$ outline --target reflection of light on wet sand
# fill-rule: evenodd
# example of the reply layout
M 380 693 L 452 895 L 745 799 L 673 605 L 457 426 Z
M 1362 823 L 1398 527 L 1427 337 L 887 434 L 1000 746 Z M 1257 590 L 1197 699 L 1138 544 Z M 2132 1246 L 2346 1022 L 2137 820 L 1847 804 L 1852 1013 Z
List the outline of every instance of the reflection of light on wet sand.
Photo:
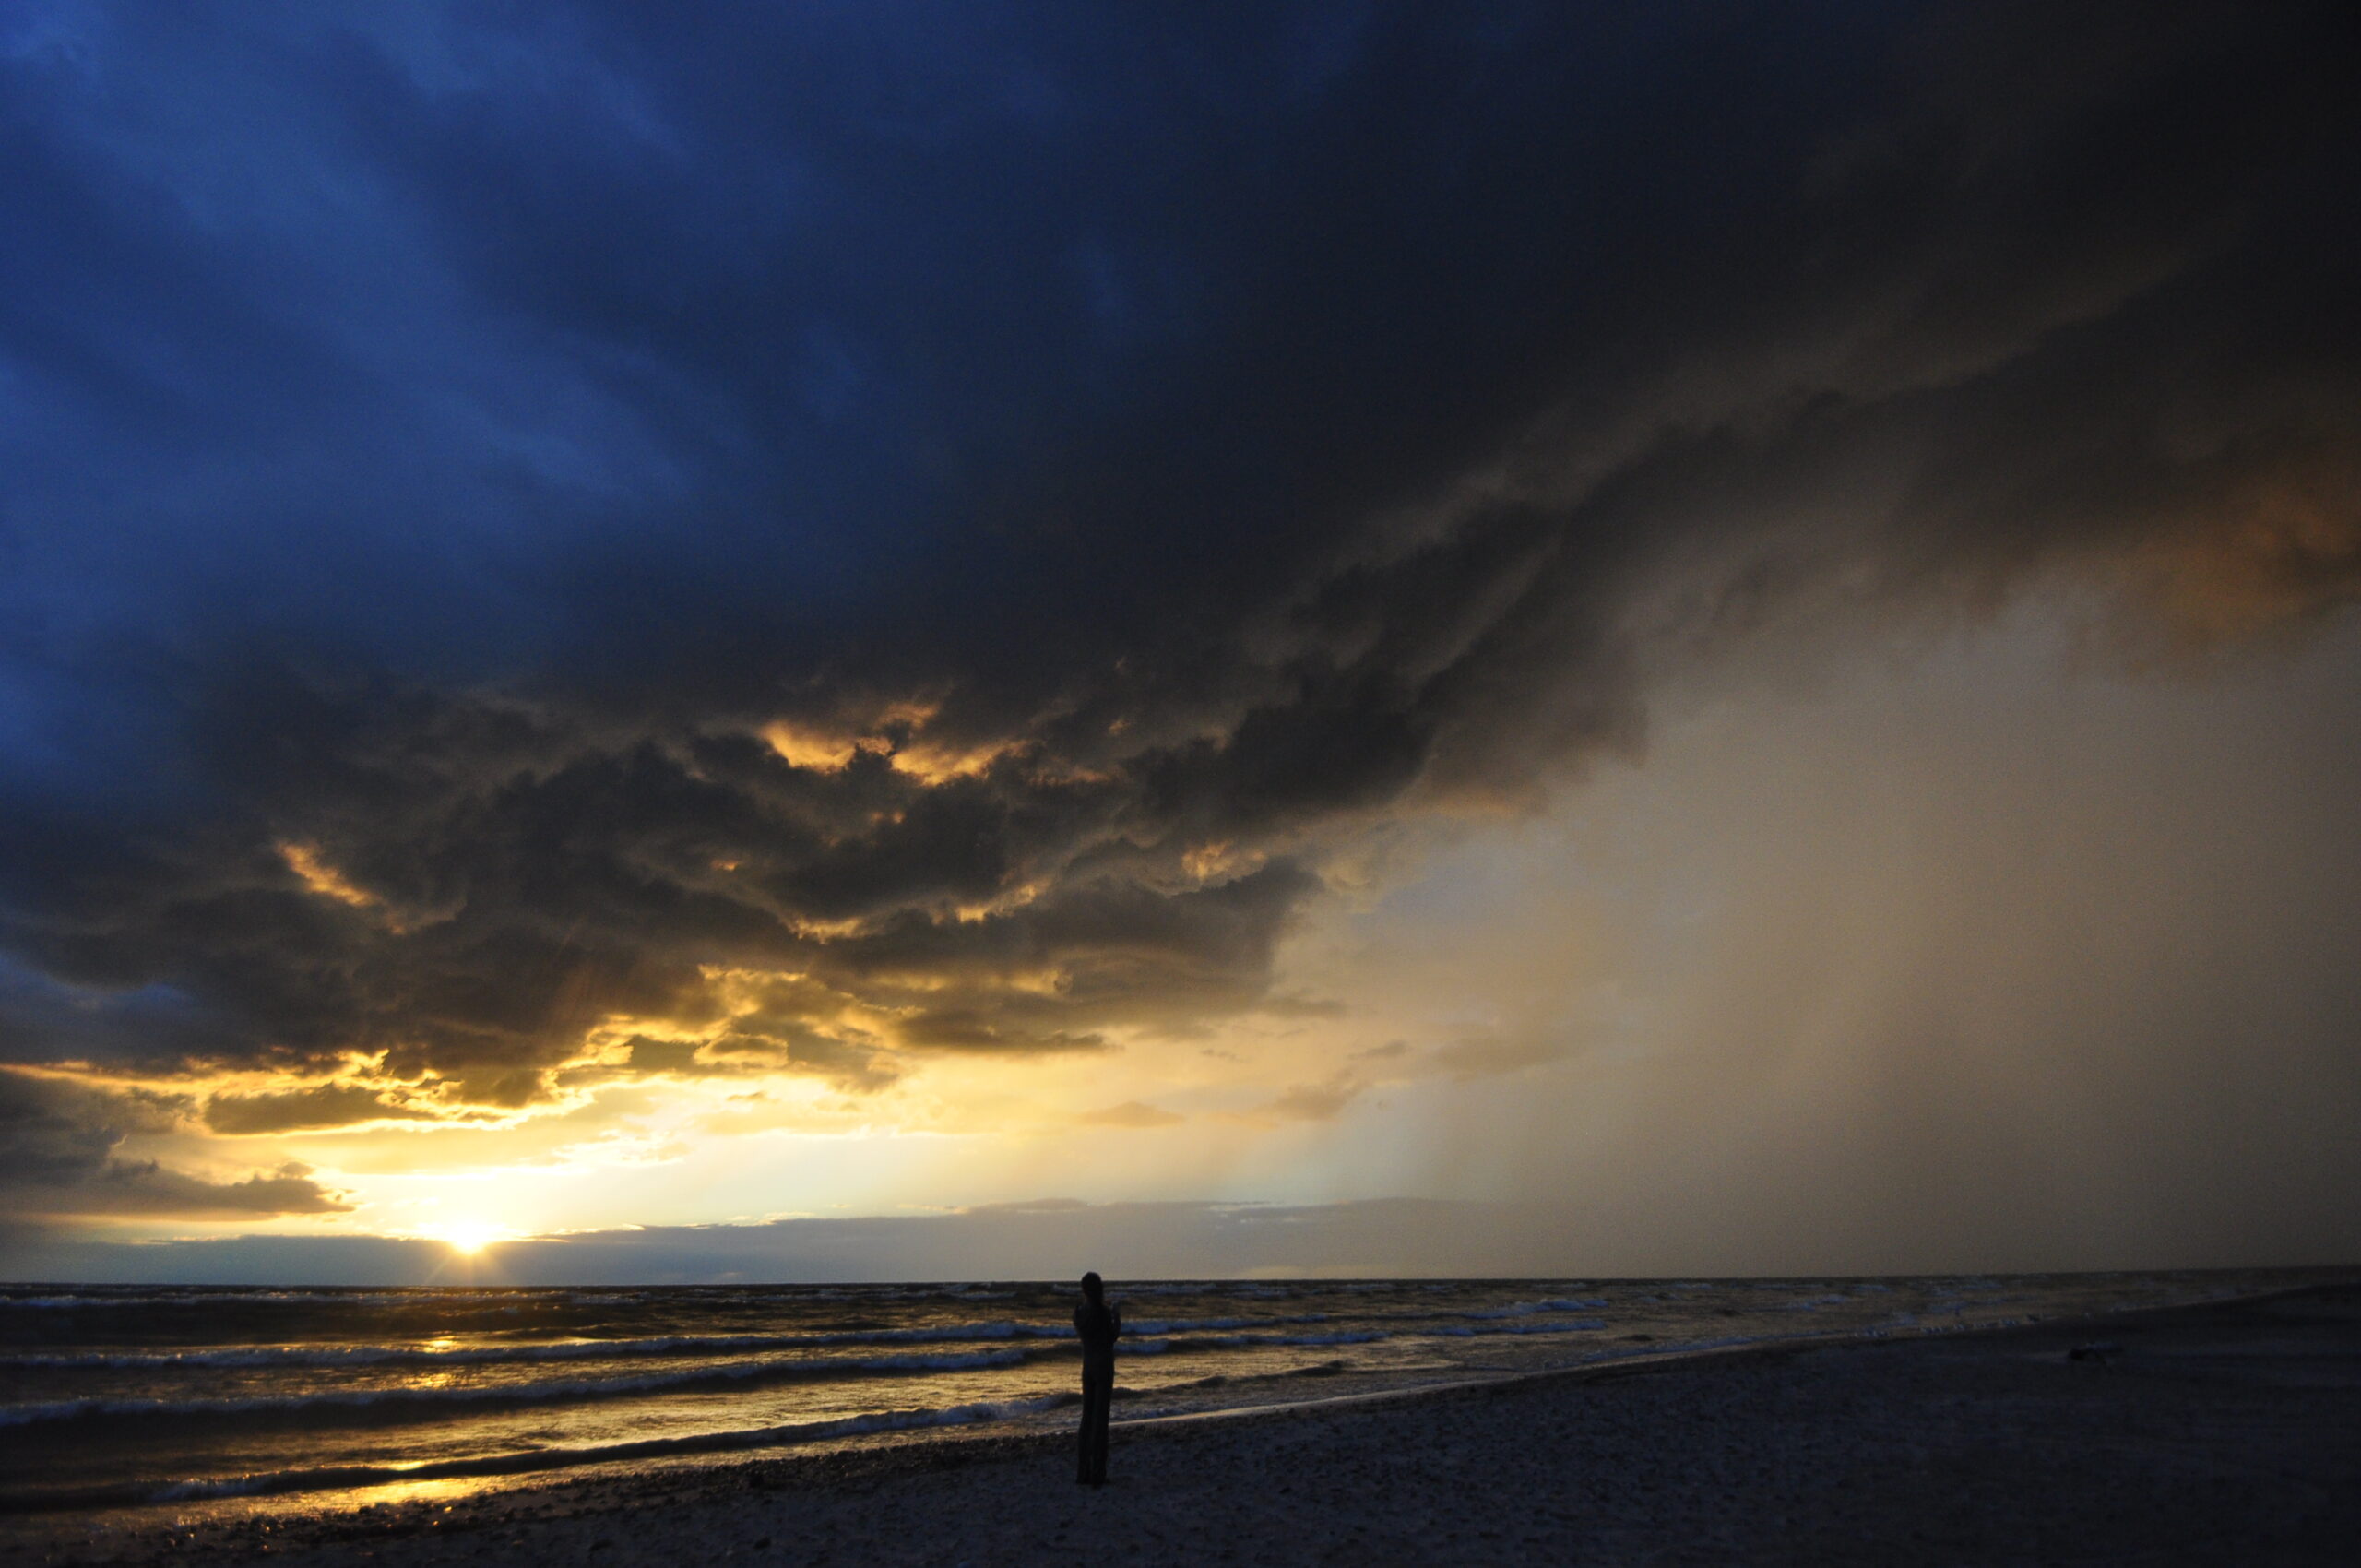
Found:
M 91 1539 L 151 1532 L 162 1525 L 182 1529 L 255 1519 L 283 1519 L 357 1516 L 371 1509 L 386 1512 L 414 1506 L 448 1505 L 469 1497 L 503 1489 L 524 1490 L 532 1483 L 516 1477 L 492 1477 L 426 1479 L 312 1491 L 275 1492 L 107 1510 L 90 1515 L 84 1527 Z
M 407 1514 L 415 1524 L 414 1509 L 438 1512 L 469 1499 L 502 1495 L 493 1506 L 527 1510 L 543 1507 L 559 1491 L 676 1470 L 707 1471 L 774 1458 L 778 1450 L 765 1449 L 739 1455 L 682 1455 L 603 1462 L 564 1467 L 563 1473 L 535 1472 L 381 1481 L 363 1486 L 173 1503 L 166 1507 L 118 1510 L 92 1517 L 88 1526 L 92 1537 L 154 1529 L 164 1515 L 177 1526 L 228 1524 L 249 1519 L 340 1518 L 362 1524 Z M 850 1437 L 831 1443 L 802 1445 L 801 1452 L 897 1444 L 923 1440 L 923 1434 L 882 1433 Z
M 491 1490 L 485 1478 L 445 1478 L 433 1479 L 391 1482 L 349 1493 L 353 1507 L 371 1503 L 392 1505 L 456 1499 Z

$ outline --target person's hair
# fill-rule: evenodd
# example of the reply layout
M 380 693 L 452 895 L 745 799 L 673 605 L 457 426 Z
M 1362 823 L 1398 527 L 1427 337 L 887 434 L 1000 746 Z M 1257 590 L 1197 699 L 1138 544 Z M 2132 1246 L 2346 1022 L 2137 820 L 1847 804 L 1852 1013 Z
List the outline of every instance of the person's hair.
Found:
M 1082 1277 L 1081 1285 L 1086 1295 L 1095 1301 L 1101 1297 L 1103 1290 L 1103 1283 L 1099 1275 L 1095 1271 L 1088 1271 Z

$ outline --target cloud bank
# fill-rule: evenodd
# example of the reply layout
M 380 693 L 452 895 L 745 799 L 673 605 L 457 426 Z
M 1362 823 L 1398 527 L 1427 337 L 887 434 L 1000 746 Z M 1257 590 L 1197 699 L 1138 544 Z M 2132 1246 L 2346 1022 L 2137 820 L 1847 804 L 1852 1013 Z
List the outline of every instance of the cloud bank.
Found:
M 1644 751 L 1649 679 L 1811 605 L 1984 605 L 2061 575 L 2118 596 L 2127 647 L 2165 659 L 2314 625 L 2361 594 L 2361 354 L 2349 16 L 2333 6 L 1772 6 L 1736 16 L 1647 7 L 1278 6 L 1221 18 L 922 5 L 700 18 L 595 5 L 410 7 L 390 19 L 266 6 L 226 18 L 159 6 L 28 6 L 0 26 L 0 383 L 13 412 L 0 434 L 0 1060 L 80 1073 L 85 1099 L 7 1074 L 10 1160 L 67 1213 L 324 1212 L 338 1201 L 296 1171 L 209 1183 L 109 1155 L 139 1116 L 231 1135 L 390 1122 L 490 1122 L 615 1082 L 790 1074 L 858 1098 L 947 1057 L 1048 1060 L 1327 1004 L 1273 991 L 1275 947 L 1378 824 L 1527 810 L 1596 759 Z M 1270 1118 L 1330 1119 L 1362 1091 L 1352 1073 L 1287 1089 Z M 1545 1047 L 1457 1044 L 1447 1070 L 1477 1076 Z

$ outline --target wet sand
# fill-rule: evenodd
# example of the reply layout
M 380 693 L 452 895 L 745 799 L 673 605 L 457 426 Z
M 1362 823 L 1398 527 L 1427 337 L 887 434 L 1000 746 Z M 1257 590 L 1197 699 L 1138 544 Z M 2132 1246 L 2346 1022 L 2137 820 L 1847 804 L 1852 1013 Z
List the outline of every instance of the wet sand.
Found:
M 1064 1559 L 1116 1563 L 1787 1563 L 2240 1562 L 2347 1564 L 2361 1560 L 2361 1286 L 2345 1284 L 2258 1301 L 1927 1338 L 1753 1350 L 1222 1418 L 1117 1424 L 1111 1484 L 1097 1492 L 1075 1487 L 1070 1437 L 893 1440 L 849 1451 L 541 1485 L 352 1512 L 289 1510 L 177 1526 L 163 1512 L 100 1534 L 64 1517 L 0 1520 L 0 1556 L 29 1562 L 290 1562 L 338 1568 L 412 1564 L 1029 1563 Z M 2074 1360 L 2068 1352 L 2100 1340 L 2121 1353 Z

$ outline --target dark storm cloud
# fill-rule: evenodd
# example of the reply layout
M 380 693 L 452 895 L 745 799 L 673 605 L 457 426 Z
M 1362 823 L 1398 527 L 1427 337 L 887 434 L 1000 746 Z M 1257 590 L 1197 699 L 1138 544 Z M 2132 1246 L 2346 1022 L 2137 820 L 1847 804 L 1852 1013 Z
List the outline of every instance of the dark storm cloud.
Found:
M 212 1182 L 147 1160 L 121 1158 L 118 1150 L 133 1133 L 168 1131 L 176 1124 L 184 1108 L 167 1097 L 139 1092 L 99 1093 L 77 1085 L 0 1072 L 0 1199 L 13 1222 L 98 1216 L 128 1218 L 230 1219 L 343 1211 L 350 1206 L 310 1179 L 305 1168 L 292 1165 L 232 1182 Z
M 2205 636 L 2313 615 L 2355 596 L 2361 544 L 2350 22 L 2333 6 L 1261 7 L 1161 21 L 1097 6 L 797 8 L 706 17 L 587 5 L 343 14 L 28 6 L 0 38 L 1 429 L 0 592 L 0 1047 L 16 1059 L 327 1064 L 382 1053 L 382 1075 L 478 1107 L 528 1104 L 602 1022 L 638 1020 L 632 1071 L 802 1070 L 858 1090 L 891 1082 L 910 1052 L 1071 1051 L 1264 1004 L 1273 948 L 1336 834 L 1410 802 L 1513 802 L 1600 748 L 1636 748 L 1648 639 L 1713 636 L 1798 594 L 1993 594 L 2036 569 L 2096 572 Z M 237 1127 L 386 1105 L 380 1086 L 278 1107 L 215 1105 Z
M 251 1094 L 217 1094 L 208 1098 L 204 1111 L 204 1123 L 212 1131 L 227 1134 L 252 1134 L 346 1125 L 371 1120 L 423 1120 L 428 1113 L 387 1101 L 385 1096 L 350 1084 L 324 1084 L 296 1090 Z

